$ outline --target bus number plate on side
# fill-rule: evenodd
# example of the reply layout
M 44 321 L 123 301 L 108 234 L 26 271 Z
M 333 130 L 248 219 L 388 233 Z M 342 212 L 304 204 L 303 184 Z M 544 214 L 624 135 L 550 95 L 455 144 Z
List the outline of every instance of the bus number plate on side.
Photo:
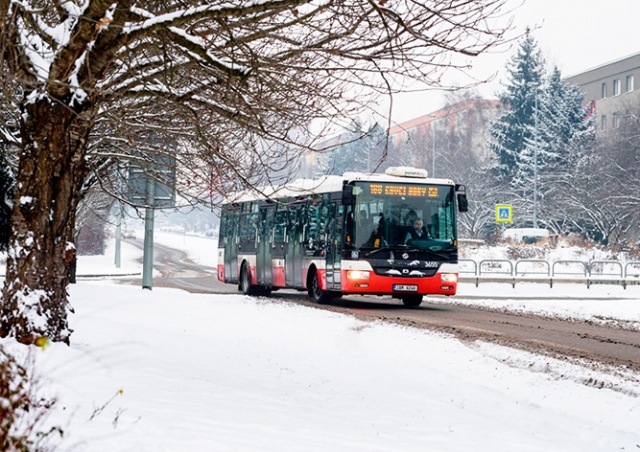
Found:
M 392 286 L 394 291 L 410 292 L 414 292 L 418 290 L 418 286 L 416 285 L 405 285 L 397 284 Z

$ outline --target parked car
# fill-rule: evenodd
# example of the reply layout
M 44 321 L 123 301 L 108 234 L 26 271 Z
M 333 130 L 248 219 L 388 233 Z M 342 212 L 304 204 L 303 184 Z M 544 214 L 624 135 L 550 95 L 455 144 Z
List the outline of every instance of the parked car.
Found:
M 135 239 L 137 238 L 136 231 L 133 229 L 124 229 L 121 234 L 121 238 L 124 239 Z

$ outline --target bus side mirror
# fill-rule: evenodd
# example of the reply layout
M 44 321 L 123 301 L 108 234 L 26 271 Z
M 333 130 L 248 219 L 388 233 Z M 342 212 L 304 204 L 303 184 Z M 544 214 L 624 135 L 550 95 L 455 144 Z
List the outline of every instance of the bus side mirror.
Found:
M 456 184 L 455 187 L 457 194 L 458 210 L 461 212 L 467 212 L 468 210 L 468 201 L 466 195 L 466 188 L 464 185 Z
M 353 185 L 345 184 L 344 186 L 343 184 L 342 197 L 342 205 L 351 205 L 353 201 Z
M 459 193 L 457 194 L 458 206 L 458 210 L 461 212 L 467 212 L 468 210 L 468 201 L 466 195 L 466 193 Z

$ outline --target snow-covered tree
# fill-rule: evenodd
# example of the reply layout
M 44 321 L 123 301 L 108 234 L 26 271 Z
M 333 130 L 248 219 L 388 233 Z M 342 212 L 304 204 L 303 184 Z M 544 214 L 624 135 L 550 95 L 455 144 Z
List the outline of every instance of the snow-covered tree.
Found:
M 379 167 L 386 147 L 387 135 L 383 128 L 376 122 L 369 129 L 364 125 L 361 120 L 357 119 L 352 122 L 350 129 L 340 136 L 341 143 L 333 150 L 329 153 L 324 166 L 323 174 L 329 174 L 340 175 L 348 171 L 368 172 L 372 172 Z
M 589 107 L 584 104 L 584 95 L 579 88 L 564 81 L 558 68 L 554 68 L 545 85 L 542 101 L 538 103 L 537 127 L 532 132 L 533 138 L 528 145 L 534 149 L 537 167 L 538 208 L 546 225 L 559 233 L 563 230 L 560 226 L 565 223 L 564 215 L 566 212 L 563 207 L 567 194 L 567 181 L 572 179 L 577 167 L 584 164 L 583 160 L 590 161 L 595 143 L 595 128 L 593 120 L 588 113 Z
M 599 133 L 596 144 L 582 153 L 572 161 L 572 171 L 567 171 L 558 184 L 563 193 L 563 204 L 560 211 L 566 218 L 564 226 L 567 230 L 580 232 L 592 240 L 607 244 L 622 244 L 629 240 L 636 241 L 640 230 L 637 225 L 637 219 L 640 214 L 640 198 L 637 188 L 640 184 L 640 136 L 639 132 L 640 104 L 631 103 L 622 106 L 619 112 L 621 119 L 621 127 Z M 556 215 L 555 219 L 564 217 Z
M 492 147 L 498 158 L 498 169 L 502 180 L 508 182 L 515 187 L 526 185 L 528 181 L 522 180 L 533 167 L 530 154 L 531 148 L 528 144 L 532 141 L 536 123 L 536 105 L 540 100 L 540 94 L 545 74 L 544 61 L 538 48 L 537 43 L 531 34 L 527 33 L 521 42 L 516 53 L 509 61 L 507 65 L 508 79 L 504 90 L 499 97 L 505 112 L 495 123 L 491 132 L 493 140 Z
M 535 137 L 534 141 L 539 148 L 538 157 L 542 167 L 548 172 L 564 169 L 572 154 L 592 145 L 595 139 L 595 129 L 593 118 L 589 114 L 589 106 L 584 103 L 584 94 L 577 86 L 571 85 L 564 80 L 559 69 L 555 67 L 545 84 L 542 100 L 538 104 L 538 111 L 537 130 L 532 131 Z
M 356 116 L 376 95 L 397 91 L 388 80 L 417 80 L 438 85 L 443 68 L 466 66 L 455 55 L 476 55 L 502 39 L 503 31 L 492 18 L 504 17 L 504 0 L 398 1 L 345 0 L 321 2 L 307 0 L 237 1 L 64 0 L 0 0 L 0 71 L 8 80 L 3 96 L 14 96 L 4 104 L 17 106 L 19 152 L 7 268 L 0 319 L 0 336 L 10 335 L 27 344 L 44 335 L 55 341 L 68 341 L 67 301 L 68 269 L 75 257 L 73 242 L 77 207 L 90 174 L 94 182 L 103 183 L 116 159 L 131 158 L 150 171 L 159 153 L 174 153 L 180 170 L 191 171 L 177 177 L 179 182 L 206 192 L 255 183 L 272 157 L 280 157 L 283 143 L 298 144 L 311 121 Z

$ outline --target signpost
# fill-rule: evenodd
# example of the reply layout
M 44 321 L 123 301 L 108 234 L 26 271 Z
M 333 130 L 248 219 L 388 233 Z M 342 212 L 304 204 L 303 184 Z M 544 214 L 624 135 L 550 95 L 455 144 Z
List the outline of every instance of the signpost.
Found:
M 175 206 L 175 175 L 176 169 L 175 158 L 172 154 L 164 153 L 142 156 L 141 161 L 150 161 L 146 168 L 134 163 L 129 166 L 128 189 L 128 199 L 135 205 L 145 207 L 145 230 L 143 263 L 142 288 L 152 290 L 154 210 L 158 208 L 166 208 Z M 171 146 L 175 149 L 175 144 Z

